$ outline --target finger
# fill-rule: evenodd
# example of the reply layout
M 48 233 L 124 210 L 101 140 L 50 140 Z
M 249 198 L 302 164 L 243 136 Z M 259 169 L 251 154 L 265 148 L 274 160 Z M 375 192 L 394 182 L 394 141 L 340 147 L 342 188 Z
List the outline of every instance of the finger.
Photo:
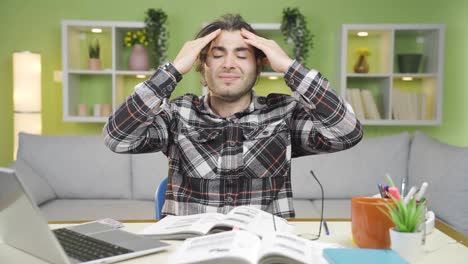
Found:
M 244 28 L 242 28 L 241 31 L 241 35 L 246 38 L 249 39 L 257 40 L 259 41 L 263 41 L 268 40 L 255 34 L 249 31 Z
M 198 39 L 196 40 L 199 40 L 201 45 L 205 46 L 219 35 L 221 31 L 221 29 L 218 29 L 205 36 Z

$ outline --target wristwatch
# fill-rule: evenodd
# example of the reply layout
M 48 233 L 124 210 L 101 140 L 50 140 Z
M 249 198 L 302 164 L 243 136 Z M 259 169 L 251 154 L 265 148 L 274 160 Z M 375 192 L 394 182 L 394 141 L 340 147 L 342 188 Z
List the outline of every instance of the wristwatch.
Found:
M 162 69 L 168 73 L 173 76 L 176 81 L 177 82 L 178 82 L 182 79 L 182 75 L 174 66 L 171 62 L 166 62 L 162 67 Z

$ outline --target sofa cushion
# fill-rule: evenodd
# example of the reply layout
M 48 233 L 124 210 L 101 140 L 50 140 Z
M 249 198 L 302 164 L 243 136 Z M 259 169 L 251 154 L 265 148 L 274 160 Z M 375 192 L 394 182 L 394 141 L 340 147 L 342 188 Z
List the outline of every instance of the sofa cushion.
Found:
M 395 182 L 399 183 L 403 177 L 407 176 L 409 146 L 410 135 L 407 132 L 399 134 L 368 139 L 365 139 L 353 148 L 335 153 L 307 156 L 293 159 L 291 163 L 292 190 L 295 198 L 306 199 L 321 199 L 321 194 L 317 183 L 308 171 L 313 170 L 315 174 L 323 186 L 326 199 L 348 199 L 355 196 L 370 196 L 378 193 L 377 183 L 386 183 L 385 173 L 389 173 Z
M 56 198 L 56 196 L 54 191 L 43 177 L 39 175 L 28 165 L 26 161 L 22 160 L 16 160 L 10 167 L 16 171 L 16 174 L 21 181 L 28 194 L 30 194 L 37 205 L 39 205 L 43 203 Z
M 468 147 L 458 147 L 445 144 L 420 132 L 416 132 L 411 146 L 409 170 L 409 185 L 419 187 L 425 180 L 429 184 L 426 193 L 426 197 L 428 202 L 428 206 L 435 211 L 436 216 L 465 235 L 468 235 L 468 205 L 467 201 L 468 193 Z
M 33 135 L 20 133 L 19 138 L 19 146 L 17 158 L 26 161 L 34 170 L 39 175 L 43 177 L 54 190 L 58 198 L 99 198 L 103 199 L 110 198 L 130 198 L 131 194 L 130 165 L 130 159 L 128 155 L 117 154 L 110 151 L 104 144 L 102 136 L 55 136 Z
M 168 160 L 166 156 L 161 152 L 155 152 L 157 153 L 143 154 L 131 154 L 132 178 L 133 179 L 132 186 L 133 199 L 154 200 L 157 187 L 162 180 L 167 177 L 168 173 Z
M 95 220 L 105 218 L 110 218 L 118 220 L 132 220 L 153 219 L 155 218 L 154 203 L 150 201 L 126 200 L 116 200 L 92 199 L 88 200 L 84 199 L 80 200 L 66 199 L 59 199 L 46 203 L 40 207 L 42 213 L 48 221 L 90 220 Z

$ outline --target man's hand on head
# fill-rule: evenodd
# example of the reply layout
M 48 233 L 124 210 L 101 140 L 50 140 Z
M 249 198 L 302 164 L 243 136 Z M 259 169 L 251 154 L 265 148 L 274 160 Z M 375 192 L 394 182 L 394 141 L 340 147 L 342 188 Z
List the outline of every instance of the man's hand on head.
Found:
M 173 62 L 174 67 L 182 74 L 186 74 L 190 71 L 198 56 L 202 49 L 218 36 L 221 30 L 219 29 L 203 37 L 190 41 L 186 42 L 176 57 Z
M 241 30 L 241 34 L 244 38 L 245 42 L 261 50 L 266 56 L 273 70 L 277 72 L 284 73 L 288 70 L 288 68 L 292 63 L 293 61 L 279 45 L 275 41 L 263 38 L 243 28 Z

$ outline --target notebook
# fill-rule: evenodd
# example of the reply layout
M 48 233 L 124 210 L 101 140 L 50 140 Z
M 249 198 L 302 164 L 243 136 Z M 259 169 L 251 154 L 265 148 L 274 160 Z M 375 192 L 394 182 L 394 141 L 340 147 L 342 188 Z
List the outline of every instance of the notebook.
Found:
M 14 170 L 6 168 L 0 168 L 0 241 L 13 247 L 51 263 L 110 263 L 123 260 L 164 250 L 168 248 L 169 244 L 153 239 L 114 228 L 108 225 L 95 222 L 54 230 L 50 230 L 47 222 L 43 217 L 39 209 L 25 190 L 20 180 L 16 175 Z
M 323 250 L 323 255 L 327 261 L 331 264 L 373 264 L 377 263 L 382 264 L 410 264 L 395 252 L 391 250 L 375 249 L 369 249 L 347 248 L 327 248 Z

